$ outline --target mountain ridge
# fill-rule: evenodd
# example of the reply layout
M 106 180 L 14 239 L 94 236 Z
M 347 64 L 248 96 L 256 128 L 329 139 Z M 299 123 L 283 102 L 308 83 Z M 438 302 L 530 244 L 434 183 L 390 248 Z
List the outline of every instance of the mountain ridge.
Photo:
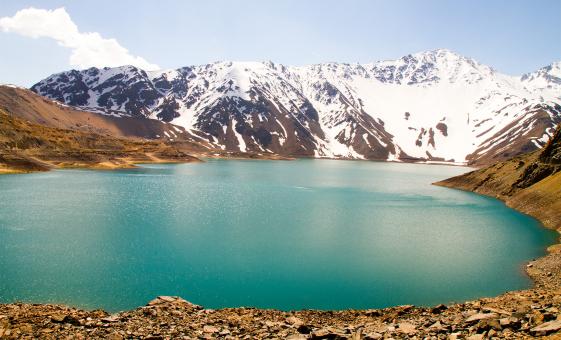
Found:
M 474 164 L 493 162 L 542 147 L 561 121 L 561 82 L 557 82 L 557 62 L 519 77 L 501 74 L 490 67 L 445 49 L 408 54 L 400 59 L 363 64 L 326 63 L 303 66 L 287 66 L 270 62 L 218 62 L 169 70 L 147 72 L 132 66 L 99 69 L 73 70 L 52 75 L 30 88 L 35 92 L 60 102 L 107 115 L 140 117 L 158 119 L 207 135 L 208 141 L 220 146 L 223 150 L 267 152 L 291 156 L 407 161 L 443 161 Z

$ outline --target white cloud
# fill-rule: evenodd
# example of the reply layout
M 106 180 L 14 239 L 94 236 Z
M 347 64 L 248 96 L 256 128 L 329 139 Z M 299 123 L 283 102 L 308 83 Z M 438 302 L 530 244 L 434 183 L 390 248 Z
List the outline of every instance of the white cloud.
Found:
M 59 45 L 72 50 L 69 62 L 71 66 L 79 68 L 114 66 L 133 65 L 146 70 L 154 70 L 159 69 L 158 65 L 152 64 L 141 57 L 131 55 L 127 49 L 122 46 L 114 39 L 106 39 L 96 32 L 89 32 L 81 33 L 64 8 L 60 8 L 53 10 L 48 10 L 32 8 L 28 8 L 18 11 L 14 16 L 0 18 L 0 29 L 4 32 L 13 32 L 27 37 L 36 38 L 46 37 L 56 40 Z

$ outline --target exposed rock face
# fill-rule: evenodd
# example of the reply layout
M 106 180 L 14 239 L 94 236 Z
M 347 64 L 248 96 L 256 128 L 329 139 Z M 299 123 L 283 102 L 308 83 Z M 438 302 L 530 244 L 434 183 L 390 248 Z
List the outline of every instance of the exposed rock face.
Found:
M 561 121 L 561 84 L 558 80 L 558 65 L 554 64 L 521 77 L 512 77 L 500 74 L 489 67 L 446 50 L 436 50 L 406 56 L 397 60 L 362 64 L 329 63 L 299 67 L 290 67 L 270 62 L 222 62 L 149 73 L 132 66 L 65 72 L 53 75 L 33 86 L 33 91 L 66 104 L 111 115 L 157 119 L 179 125 L 230 151 L 270 152 L 283 155 L 388 160 L 440 160 L 481 164 L 504 159 L 542 147 L 553 132 L 553 127 Z

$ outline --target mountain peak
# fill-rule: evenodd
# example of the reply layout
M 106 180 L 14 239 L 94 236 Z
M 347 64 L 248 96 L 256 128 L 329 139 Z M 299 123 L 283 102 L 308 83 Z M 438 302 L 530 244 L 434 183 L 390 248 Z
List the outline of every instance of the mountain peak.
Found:
M 541 89 L 550 88 L 558 91 L 561 87 L 561 61 L 558 61 L 551 64 L 541 68 L 534 72 L 524 74 L 520 78 L 521 81 L 533 88 L 537 88 Z
M 469 83 L 474 83 L 493 76 L 495 72 L 493 69 L 474 60 L 447 49 L 437 49 L 409 54 L 396 60 L 388 60 L 374 63 L 373 70 L 377 79 L 383 82 L 412 85 L 421 84 L 428 85 L 443 81 L 454 83 L 459 81 L 463 81 Z

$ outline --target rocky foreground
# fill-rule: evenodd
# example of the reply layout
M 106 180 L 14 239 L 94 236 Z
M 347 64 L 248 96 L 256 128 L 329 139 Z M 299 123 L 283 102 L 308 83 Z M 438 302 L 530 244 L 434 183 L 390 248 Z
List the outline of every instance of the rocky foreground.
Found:
M 428 307 L 402 306 L 383 309 L 331 311 L 315 311 L 309 310 L 288 312 L 250 308 L 240 308 L 213 310 L 204 308 L 177 297 L 158 297 L 141 308 L 111 315 L 101 310 L 91 311 L 79 310 L 65 306 L 17 303 L 0 305 L 0 339 L 38 338 L 53 339 L 71 338 L 76 339 L 191 339 L 195 338 L 252 339 L 431 339 L 476 339 L 499 338 L 515 339 L 539 337 L 561 339 L 561 247 L 553 246 L 547 256 L 530 262 L 525 269 L 536 282 L 535 287 L 527 290 L 510 292 L 497 297 L 487 298 L 457 304 Z

